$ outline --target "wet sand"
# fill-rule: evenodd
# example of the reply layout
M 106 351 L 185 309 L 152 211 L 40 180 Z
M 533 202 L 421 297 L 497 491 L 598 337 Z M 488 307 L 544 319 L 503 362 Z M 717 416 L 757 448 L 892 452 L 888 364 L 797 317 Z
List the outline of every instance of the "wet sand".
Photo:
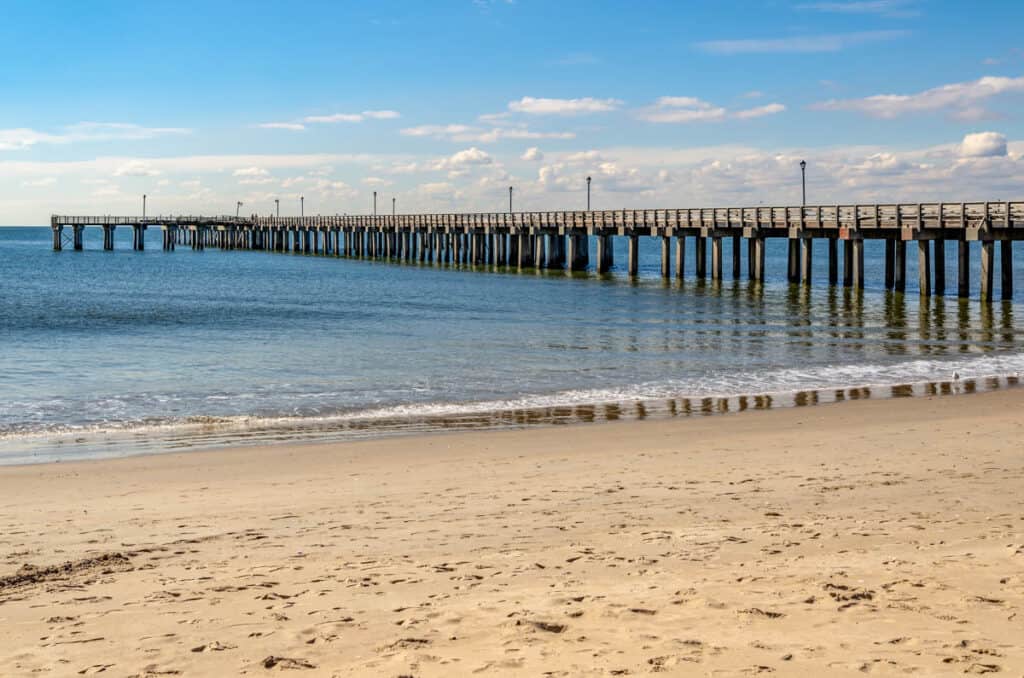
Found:
M 0 676 L 222 676 L 293 671 L 309 676 L 614 675 L 732 675 L 759 673 L 815 675 L 1024 673 L 1024 389 L 962 396 L 870 401 L 693 419 L 558 426 L 517 431 L 448 434 L 323 445 L 290 445 L 0 469 Z

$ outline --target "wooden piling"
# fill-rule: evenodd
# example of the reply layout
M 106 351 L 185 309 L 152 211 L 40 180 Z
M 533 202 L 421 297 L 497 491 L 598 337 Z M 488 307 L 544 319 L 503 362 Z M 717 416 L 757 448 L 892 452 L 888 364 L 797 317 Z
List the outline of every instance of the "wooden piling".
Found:
M 827 238 L 828 247 L 828 277 L 829 285 L 835 286 L 838 282 L 838 238 L 831 236 Z
M 671 237 L 667 236 L 660 236 L 661 254 L 661 276 L 666 279 L 671 278 Z
M 933 241 L 933 252 L 932 263 L 934 284 L 933 287 L 933 293 L 938 296 L 945 295 L 946 282 L 945 263 L 945 242 L 941 237 Z
M 675 277 L 680 280 L 684 279 L 685 265 L 685 236 L 681 234 L 676 237 L 675 252 Z
M 738 280 L 741 276 L 741 264 L 742 242 L 742 235 L 736 234 L 732 236 L 731 258 L 732 256 L 732 276 L 734 280 Z
M 713 280 L 718 281 L 722 279 L 723 273 L 722 269 L 723 263 L 722 240 L 721 236 L 711 236 L 712 249 L 711 254 L 711 276 Z
M 994 249 L 995 242 L 991 240 L 985 240 L 981 242 L 980 297 L 983 302 L 990 303 L 993 299 L 992 295 L 993 289 Z
M 919 291 L 920 295 L 926 297 L 931 296 L 931 263 L 929 241 L 925 240 L 918 240 L 918 253 Z
M 638 274 L 639 237 L 634 234 L 629 236 L 628 237 L 628 275 L 635 278 Z
M 894 242 L 893 289 L 898 292 L 905 292 L 906 284 L 906 242 L 901 239 Z
M 1000 243 L 1000 254 L 1001 260 L 1000 264 L 1001 282 L 1001 299 L 1007 301 L 1012 300 L 1013 296 L 1013 242 L 1010 240 L 1002 240 Z
M 801 250 L 800 254 L 801 268 L 800 277 L 805 285 L 810 285 L 812 281 L 813 255 L 813 242 L 812 238 L 808 236 L 800 237 Z

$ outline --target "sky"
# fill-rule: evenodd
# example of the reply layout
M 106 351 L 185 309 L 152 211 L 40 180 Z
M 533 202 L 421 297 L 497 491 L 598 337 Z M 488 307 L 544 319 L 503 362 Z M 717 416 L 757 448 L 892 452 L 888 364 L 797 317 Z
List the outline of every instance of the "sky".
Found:
M 372 213 L 375 190 L 380 212 L 506 211 L 512 185 L 514 210 L 585 209 L 587 176 L 591 176 L 593 209 L 782 205 L 800 203 L 800 160 L 807 160 L 807 204 L 1024 199 L 1024 1 L 862 0 L 608 1 L 474 0 L 336 2 L 69 2 L 6 0 L 0 26 L 0 225 L 43 225 L 55 214 L 140 214 L 145 193 L 148 214 L 267 214 L 296 215 L 303 197 L 306 214 Z

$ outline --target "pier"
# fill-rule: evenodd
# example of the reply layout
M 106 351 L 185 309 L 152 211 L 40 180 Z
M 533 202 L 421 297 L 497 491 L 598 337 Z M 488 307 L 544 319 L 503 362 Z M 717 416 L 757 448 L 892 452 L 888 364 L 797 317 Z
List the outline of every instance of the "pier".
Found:
M 163 250 L 172 251 L 179 245 L 201 251 L 207 247 L 439 264 L 484 265 L 513 268 L 608 272 L 613 265 L 613 238 L 627 238 L 627 273 L 637 276 L 640 237 L 653 238 L 660 244 L 662 277 L 684 279 L 690 266 L 696 279 L 722 280 L 728 271 L 734 279 L 765 280 L 765 239 L 785 239 L 788 246 L 786 279 L 795 284 L 811 285 L 814 255 L 828 257 L 827 284 L 864 288 L 864 240 L 884 240 L 884 287 L 899 292 L 905 292 L 907 255 L 917 257 L 920 295 L 946 295 L 945 245 L 957 246 L 957 296 L 970 297 L 971 266 L 969 242 L 981 242 L 978 275 L 980 299 L 992 302 L 998 243 L 1001 299 L 1013 299 L 1013 241 L 1024 238 L 1024 202 L 973 202 L 771 207 L 481 213 L 283 217 L 202 217 L 52 216 L 53 250 L 83 249 L 83 231 L 89 226 L 103 229 L 103 249 L 113 251 L 116 228 L 132 229 L 134 250 L 145 250 L 147 230 L 160 230 Z M 724 240 L 731 239 L 731 261 L 724 261 Z M 591 236 L 596 246 L 591 257 Z

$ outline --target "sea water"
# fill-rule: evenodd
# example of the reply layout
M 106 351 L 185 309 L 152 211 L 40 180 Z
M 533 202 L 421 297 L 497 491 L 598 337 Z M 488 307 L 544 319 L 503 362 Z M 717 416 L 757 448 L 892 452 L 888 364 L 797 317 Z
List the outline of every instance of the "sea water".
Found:
M 62 460 L 246 443 L 347 438 L 465 427 L 500 427 L 662 414 L 719 411 L 862 396 L 936 391 L 1015 382 L 1024 360 L 1015 303 L 981 304 L 977 298 L 978 243 L 972 252 L 974 298 L 918 297 L 914 256 L 909 256 L 906 295 L 883 290 L 882 241 L 866 242 L 866 289 L 861 293 L 828 285 L 824 243 L 817 247 L 813 286 L 787 284 L 784 241 L 768 242 L 765 284 L 731 279 L 730 240 L 725 241 L 725 281 L 695 280 L 690 240 L 685 281 L 661 280 L 657 242 L 642 238 L 639 277 L 625 276 L 625 239 L 616 239 L 616 268 L 607 276 L 373 261 L 249 251 L 160 251 L 159 231 L 150 230 L 148 251 L 131 251 L 131 229 L 118 229 L 115 252 L 101 252 L 101 230 L 87 228 L 84 252 L 52 252 L 50 228 L 0 228 L 0 463 Z M 956 291 L 955 246 L 947 248 L 947 290 Z

